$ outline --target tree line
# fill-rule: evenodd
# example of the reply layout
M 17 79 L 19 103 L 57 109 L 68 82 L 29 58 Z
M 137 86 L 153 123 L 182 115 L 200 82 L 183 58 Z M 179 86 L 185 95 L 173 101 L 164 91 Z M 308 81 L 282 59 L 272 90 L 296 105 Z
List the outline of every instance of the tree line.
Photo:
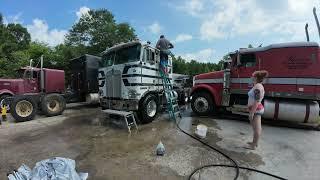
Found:
M 134 28 L 127 23 L 117 23 L 112 13 L 106 9 L 98 9 L 94 10 L 90 10 L 86 15 L 85 13 L 71 28 L 68 32 L 63 43 L 52 47 L 42 42 L 31 41 L 31 37 L 26 27 L 18 23 L 12 23 L 4 24 L 3 17 L 0 12 L 0 78 L 9 78 L 17 76 L 17 70 L 21 67 L 29 65 L 30 59 L 34 59 L 35 66 L 38 62 L 41 55 L 44 55 L 44 66 L 48 68 L 64 69 L 68 75 L 69 69 L 69 65 L 70 59 L 78 57 L 84 54 L 90 54 L 99 56 L 106 48 L 121 42 L 126 42 L 137 38 Z M 173 58 L 173 67 L 175 73 L 193 75 L 218 70 L 220 69 L 221 63 L 217 64 L 213 63 L 201 63 L 196 60 L 186 61 L 181 56 Z

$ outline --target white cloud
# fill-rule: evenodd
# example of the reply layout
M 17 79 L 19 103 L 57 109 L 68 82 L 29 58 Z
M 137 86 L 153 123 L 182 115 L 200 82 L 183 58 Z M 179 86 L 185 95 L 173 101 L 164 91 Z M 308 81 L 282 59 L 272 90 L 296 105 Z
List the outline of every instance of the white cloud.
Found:
M 200 62 L 212 62 L 213 56 L 215 52 L 216 51 L 210 48 L 206 48 L 208 49 L 204 49 L 197 52 L 192 53 L 188 53 L 182 54 L 180 56 L 188 61 L 195 60 L 196 60 Z
M 217 39 L 226 39 L 229 37 L 233 38 L 234 37 L 246 35 L 274 35 L 285 36 L 285 39 L 290 40 L 304 40 L 304 23 L 309 22 L 310 31 L 315 26 L 313 17 L 312 12 L 312 7 L 318 4 L 318 0 L 303 0 L 305 1 L 295 0 L 280 1 L 274 0 L 267 1 L 253 0 L 243 0 L 239 1 L 229 0 L 184 0 L 182 4 L 176 5 L 177 9 L 197 18 L 200 24 L 199 32 L 201 40 L 211 41 Z
M 155 34 L 159 34 L 163 28 L 162 27 L 158 22 L 154 22 L 154 23 L 149 26 L 148 25 L 148 29 L 151 33 Z
M 77 10 L 76 14 L 78 18 L 79 19 L 80 19 L 82 15 L 87 15 L 90 10 L 91 9 L 85 6 L 81 6 L 83 7 L 80 7 L 78 11 Z
M 200 13 L 204 8 L 204 1 L 202 0 L 190 0 L 188 1 L 180 8 L 186 10 L 188 13 L 194 16 L 198 16 Z
M 8 16 L 9 17 L 3 16 L 3 23 L 6 24 L 12 23 L 16 24 L 20 23 L 18 24 L 23 24 L 23 22 L 20 17 L 22 16 L 22 12 L 17 13 L 16 15 Z
M 27 25 L 27 28 L 30 34 L 33 41 L 37 41 L 46 43 L 51 46 L 54 46 L 58 44 L 63 43 L 65 35 L 67 34 L 67 30 L 61 30 L 55 29 L 49 30 L 49 26 L 48 25 L 44 20 L 38 19 L 34 19 L 32 24 L 31 25 Z
M 178 35 L 174 41 L 172 42 L 177 43 L 191 40 L 193 39 L 192 35 L 188 34 L 178 34 Z

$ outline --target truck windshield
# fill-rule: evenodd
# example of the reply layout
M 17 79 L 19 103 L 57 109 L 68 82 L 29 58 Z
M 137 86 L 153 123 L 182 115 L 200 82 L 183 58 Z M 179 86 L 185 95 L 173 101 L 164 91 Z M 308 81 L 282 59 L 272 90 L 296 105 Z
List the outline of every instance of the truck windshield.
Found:
M 23 78 L 24 76 L 25 69 L 24 71 L 24 69 L 20 69 L 16 71 L 16 78 Z
M 113 52 L 109 52 L 109 53 L 103 55 L 102 58 L 102 66 L 105 67 L 112 66 L 114 61 L 115 54 L 114 50 Z
M 125 63 L 139 61 L 140 59 L 141 45 L 139 44 L 136 45 L 127 47 L 119 49 L 115 51 L 109 52 L 103 55 L 102 58 L 102 63 L 104 67 L 112 66 L 114 64 L 123 64 Z
M 114 64 L 123 64 L 123 63 L 139 61 L 140 58 L 141 46 L 142 45 L 138 44 L 136 45 L 120 49 L 117 52 L 116 50 L 116 55 Z

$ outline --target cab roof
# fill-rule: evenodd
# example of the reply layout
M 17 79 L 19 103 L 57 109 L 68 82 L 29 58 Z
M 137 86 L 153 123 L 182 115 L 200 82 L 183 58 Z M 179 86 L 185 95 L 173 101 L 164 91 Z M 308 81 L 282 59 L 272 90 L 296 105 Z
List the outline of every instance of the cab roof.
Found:
M 242 53 L 246 53 L 259 52 L 268 50 L 272 49 L 283 48 L 300 47 L 319 47 L 318 43 L 314 42 L 290 42 L 288 43 L 284 43 L 272 44 L 267 46 L 255 48 L 248 48 L 240 49 L 239 51 L 242 55 Z M 228 54 L 232 55 L 237 53 L 237 51 L 233 51 L 235 52 L 231 52 Z
M 102 54 L 103 54 L 113 51 L 126 47 L 128 47 L 140 44 L 142 43 L 139 41 L 132 41 L 130 42 L 124 43 L 120 43 L 115 45 L 111 47 L 106 49 L 106 50 L 101 53 Z
M 157 48 L 151 46 L 150 44 L 141 42 L 142 41 L 137 40 L 135 41 L 133 41 L 124 43 L 120 43 L 115 45 L 111 47 L 106 49 L 106 50 L 101 53 L 101 55 L 102 55 L 109 52 L 118 50 L 119 49 L 132 46 L 137 45 L 139 44 L 143 46 L 147 46 L 152 48 L 156 48 L 155 49 Z

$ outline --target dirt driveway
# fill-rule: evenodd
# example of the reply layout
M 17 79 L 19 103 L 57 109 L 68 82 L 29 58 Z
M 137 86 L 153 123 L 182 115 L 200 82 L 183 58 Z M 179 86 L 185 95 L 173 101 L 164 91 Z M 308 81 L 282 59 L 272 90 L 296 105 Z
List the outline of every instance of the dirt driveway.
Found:
M 69 109 L 65 111 L 64 115 L 50 118 L 44 118 L 22 123 L 6 123 L 0 127 L 0 179 L 5 179 L 7 173 L 17 168 L 23 163 L 32 167 L 38 161 L 51 157 L 57 156 L 75 159 L 77 164 L 77 171 L 88 172 L 91 179 L 187 179 L 188 175 L 196 168 L 203 165 L 213 163 L 230 164 L 230 162 L 220 155 L 212 151 L 186 136 L 178 130 L 173 122 L 168 121 L 166 115 L 161 115 L 155 122 L 145 125 L 139 125 L 139 131 L 129 135 L 126 130 L 113 125 L 109 120 L 104 120 L 99 108 L 90 108 L 81 106 Z M 185 110 L 181 124 L 184 129 L 192 131 L 196 127 L 191 124 L 196 120 L 208 126 L 209 130 L 208 135 L 205 141 L 216 146 L 231 156 L 243 166 L 251 167 L 267 171 L 291 179 L 318 179 L 320 175 L 318 168 L 320 164 L 319 148 L 320 144 L 320 132 L 264 126 L 263 135 L 259 149 L 255 151 L 246 150 L 242 147 L 251 137 L 251 130 L 248 123 L 230 120 L 222 120 L 211 118 L 204 118 L 190 117 L 190 110 Z M 235 173 L 234 169 L 216 168 L 209 168 L 196 175 L 195 179 L 232 179 Z M 270 179 L 270 177 L 241 170 L 241 179 Z M 155 157 L 155 147 L 160 140 L 164 143 L 167 152 L 164 157 Z

